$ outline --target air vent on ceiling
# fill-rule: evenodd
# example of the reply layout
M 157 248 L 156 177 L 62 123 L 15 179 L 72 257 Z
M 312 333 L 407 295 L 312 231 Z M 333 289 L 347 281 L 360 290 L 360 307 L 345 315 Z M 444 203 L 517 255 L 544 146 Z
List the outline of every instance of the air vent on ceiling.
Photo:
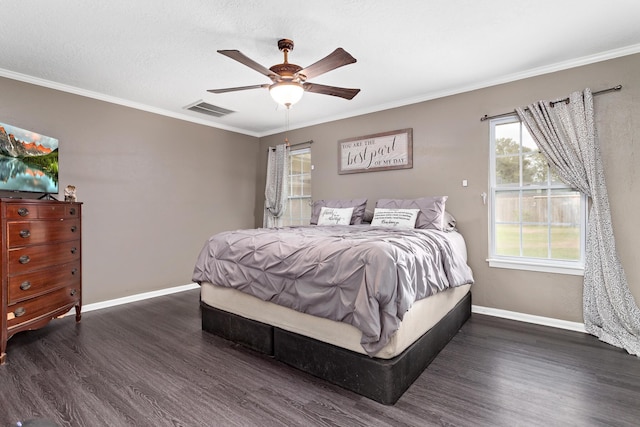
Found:
M 235 112 L 230 110 L 217 106 L 201 101 L 197 101 L 197 102 L 186 107 L 185 108 L 189 110 L 216 117 L 222 117 Z

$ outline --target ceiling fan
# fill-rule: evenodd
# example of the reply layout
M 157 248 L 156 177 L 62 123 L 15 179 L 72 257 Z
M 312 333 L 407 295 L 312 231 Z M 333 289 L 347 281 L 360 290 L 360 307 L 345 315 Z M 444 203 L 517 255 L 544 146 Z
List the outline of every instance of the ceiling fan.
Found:
M 208 90 L 208 92 L 219 94 L 228 92 L 262 88 L 268 88 L 274 100 L 287 108 L 299 101 L 305 91 L 344 98 L 350 100 L 358 94 L 361 89 L 351 89 L 324 85 L 308 82 L 307 80 L 356 61 L 351 55 L 342 48 L 338 48 L 330 54 L 310 66 L 303 68 L 298 65 L 288 62 L 288 53 L 293 50 L 294 44 L 292 40 L 282 38 L 278 43 L 278 49 L 284 53 L 284 62 L 267 68 L 249 58 L 237 50 L 218 50 L 217 52 L 237 61 L 253 69 L 270 78 L 273 83 L 230 88 Z

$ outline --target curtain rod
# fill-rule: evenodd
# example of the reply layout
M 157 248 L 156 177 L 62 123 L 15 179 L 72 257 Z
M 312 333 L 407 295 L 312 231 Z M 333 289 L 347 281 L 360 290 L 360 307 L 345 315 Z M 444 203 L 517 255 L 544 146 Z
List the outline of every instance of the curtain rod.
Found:
M 294 144 L 289 144 L 287 143 L 288 148 L 293 147 L 306 144 L 312 144 L 313 142 L 313 140 L 309 140 L 309 141 L 302 142 Z M 275 147 L 270 147 L 271 150 L 275 150 Z
M 486 115 L 480 118 L 480 122 L 496 118 L 499 118 L 513 115 L 515 113 L 515 109 L 513 112 L 504 113 L 490 116 Z M 618 91 L 622 89 L 622 85 L 618 85 L 613 87 L 594 92 L 593 91 L 593 95 L 597 95 L 607 93 L 614 91 Z M 564 102 L 566 103 L 570 102 L 568 97 L 557 101 L 552 101 L 549 103 L 551 107 L 558 103 Z M 529 110 L 526 107 L 525 110 Z
M 289 147 L 291 147 L 307 144 L 312 144 L 313 142 L 313 140 L 309 140 L 309 141 L 302 142 L 294 144 L 289 144 Z

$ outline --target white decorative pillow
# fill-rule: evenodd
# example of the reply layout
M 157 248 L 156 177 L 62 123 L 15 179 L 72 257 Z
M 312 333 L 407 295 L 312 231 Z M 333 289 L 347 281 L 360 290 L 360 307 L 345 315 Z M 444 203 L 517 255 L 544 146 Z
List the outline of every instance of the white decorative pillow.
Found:
M 438 196 L 434 197 L 425 197 L 417 199 L 379 199 L 376 204 L 376 208 L 392 208 L 397 209 L 416 208 L 420 209 L 416 223 L 415 228 L 426 229 L 432 229 L 443 230 L 445 226 L 444 219 L 445 215 L 445 202 L 449 196 Z
M 337 200 L 333 199 L 327 200 L 317 200 L 313 203 L 310 224 L 313 225 L 318 225 L 318 218 L 322 207 L 335 208 L 346 208 L 353 207 L 354 209 L 350 224 L 354 225 L 361 224 L 365 211 L 367 203 L 367 198 L 360 198 L 362 199 L 344 200 Z
M 334 208 L 322 207 L 318 219 L 317 225 L 350 225 L 351 219 L 353 213 L 354 207 L 344 208 Z
M 380 226 L 400 228 L 415 228 L 416 222 L 420 209 L 399 209 L 375 208 L 373 218 L 371 224 L 373 226 Z

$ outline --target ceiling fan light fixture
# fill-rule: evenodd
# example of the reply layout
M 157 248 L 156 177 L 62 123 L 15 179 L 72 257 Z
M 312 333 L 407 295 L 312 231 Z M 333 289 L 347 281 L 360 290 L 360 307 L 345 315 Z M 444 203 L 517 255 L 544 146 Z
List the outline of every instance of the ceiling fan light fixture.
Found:
M 271 85 L 269 89 L 271 97 L 279 104 L 289 108 L 300 100 L 304 92 L 304 89 L 300 83 L 287 81 L 282 81 Z

